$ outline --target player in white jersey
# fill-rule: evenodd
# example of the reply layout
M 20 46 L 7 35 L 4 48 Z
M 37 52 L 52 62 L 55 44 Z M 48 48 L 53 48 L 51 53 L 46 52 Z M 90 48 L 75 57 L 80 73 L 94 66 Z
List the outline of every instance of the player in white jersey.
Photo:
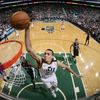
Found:
M 81 76 L 77 74 L 71 69 L 66 65 L 57 60 L 56 62 L 54 59 L 54 54 L 53 50 L 49 49 L 46 50 L 44 54 L 44 57 L 42 58 L 36 54 L 36 53 L 32 47 L 30 39 L 30 24 L 25 30 L 25 43 L 26 49 L 30 55 L 31 55 L 33 59 L 35 59 L 37 63 L 37 67 L 38 67 L 40 73 L 41 79 L 43 82 L 51 92 L 54 97 L 56 97 L 56 93 L 55 93 L 57 89 L 57 78 L 55 73 L 58 66 L 59 66 L 66 69 L 68 71 L 75 75 L 77 78 L 81 78 Z
M 46 86 L 46 87 L 50 89 L 51 87 L 55 90 L 57 90 L 57 78 L 55 73 L 57 69 L 57 60 L 54 58 L 53 57 L 51 63 L 47 63 L 43 57 L 42 59 L 42 66 L 39 70 L 41 78 L 41 79 Z M 50 90 L 53 92 L 55 92 L 55 91 Z M 50 50 L 49 48 L 48 50 Z M 55 93 L 53 93 L 53 94 L 54 94 Z M 55 96 L 56 96 L 56 95 L 55 94 Z

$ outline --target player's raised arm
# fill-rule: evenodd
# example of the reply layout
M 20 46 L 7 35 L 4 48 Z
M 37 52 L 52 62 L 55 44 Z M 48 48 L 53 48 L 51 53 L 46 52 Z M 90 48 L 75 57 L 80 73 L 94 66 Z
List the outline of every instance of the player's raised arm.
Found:
M 70 68 L 66 65 L 62 63 L 59 61 L 58 62 L 58 66 L 59 66 L 66 69 L 68 71 L 78 78 L 79 78 L 83 77 L 81 76 L 76 73 Z
M 39 63 L 41 62 L 41 57 L 37 55 L 35 51 L 34 52 L 34 48 L 33 50 L 32 47 L 30 37 L 30 25 L 26 28 L 25 29 L 25 43 L 26 49 L 28 52 L 32 57 L 34 59 Z

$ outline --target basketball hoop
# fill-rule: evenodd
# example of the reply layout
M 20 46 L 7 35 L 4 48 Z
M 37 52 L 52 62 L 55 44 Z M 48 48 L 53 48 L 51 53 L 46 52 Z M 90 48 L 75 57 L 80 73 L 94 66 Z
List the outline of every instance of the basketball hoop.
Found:
M 3 70 L 8 68 L 11 66 L 17 61 L 19 57 L 22 55 L 22 43 L 18 41 L 15 40 L 8 40 L 8 41 L 2 42 L 0 43 L 0 47 L 3 48 L 1 47 L 2 45 L 5 45 L 10 43 L 17 43 L 18 45 L 20 45 L 20 48 L 17 49 L 18 50 L 16 54 L 8 60 L 4 62 L 3 63 L 1 62 L 2 64 L 0 65 L 0 68 L 2 68 Z M 3 51 L 0 51 L 0 52 L 3 52 Z M 8 52 L 8 55 L 9 55 L 9 52 Z M 6 54 L 5 56 L 7 56 Z M 10 45 L 9 46 L 10 46 Z M 18 49 L 19 49 L 19 50 Z

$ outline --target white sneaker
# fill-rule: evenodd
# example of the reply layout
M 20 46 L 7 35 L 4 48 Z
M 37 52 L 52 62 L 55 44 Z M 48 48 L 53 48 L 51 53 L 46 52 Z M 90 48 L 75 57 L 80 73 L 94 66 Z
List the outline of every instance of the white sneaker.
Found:
M 3 78 L 6 83 L 7 81 L 7 77 L 5 75 L 4 78 Z
M 57 97 L 55 92 L 53 91 L 52 90 L 52 95 L 55 99 Z
M 58 92 L 58 88 L 57 87 L 55 91 Z

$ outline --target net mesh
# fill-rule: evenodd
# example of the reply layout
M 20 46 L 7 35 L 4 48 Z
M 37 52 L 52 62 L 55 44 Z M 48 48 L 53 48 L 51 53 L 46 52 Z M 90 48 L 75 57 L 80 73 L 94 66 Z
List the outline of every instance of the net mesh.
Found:
M 13 84 L 11 85 L 17 86 L 24 85 L 25 81 L 26 81 L 26 77 L 25 73 L 22 69 L 21 64 L 17 64 L 19 65 L 14 65 L 11 70 L 9 74 L 9 79 L 8 84 Z

